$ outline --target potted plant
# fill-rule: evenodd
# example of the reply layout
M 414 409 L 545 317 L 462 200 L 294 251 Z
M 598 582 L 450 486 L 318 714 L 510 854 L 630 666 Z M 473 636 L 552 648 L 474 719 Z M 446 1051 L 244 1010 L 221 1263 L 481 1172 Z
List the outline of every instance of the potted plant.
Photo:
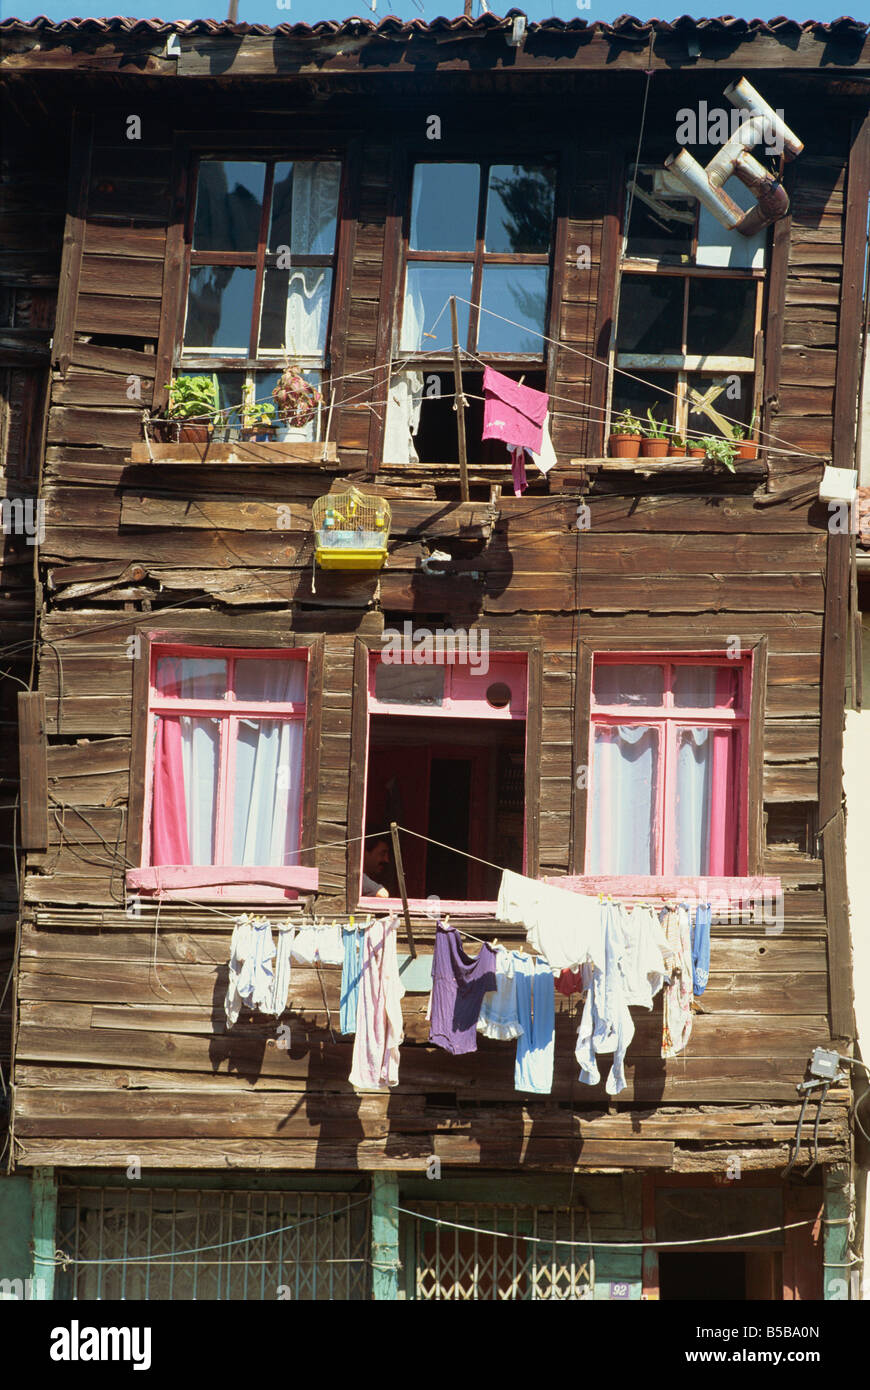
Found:
M 643 436 L 641 443 L 640 451 L 641 457 L 664 457 L 668 454 L 670 427 L 666 422 L 657 420 L 653 415 L 652 410 L 647 408 L 648 424 L 642 426 Z
M 677 433 L 676 427 L 672 427 L 670 433 L 668 444 L 668 455 L 685 457 L 687 453 L 687 444 L 685 439 Z
M 693 458 L 704 458 L 706 454 L 705 441 L 701 438 L 686 436 L 686 456 Z
M 625 408 L 612 420 L 610 428 L 610 455 L 619 458 L 634 458 L 639 455 L 642 437 L 642 429 L 640 423 L 631 413 L 629 409 Z
M 260 402 L 252 405 L 246 412 L 247 424 L 246 435 L 253 440 L 267 441 L 274 440 L 276 428 L 275 413 L 275 405 L 271 402 Z
M 752 416 L 746 430 L 741 426 L 733 426 L 731 432 L 732 438 L 737 445 L 737 457 L 741 459 L 756 459 L 758 455 L 758 443 L 753 437 L 757 415 L 757 411 L 753 410 Z
M 218 409 L 217 389 L 212 378 L 207 376 L 190 376 L 180 375 L 167 385 L 170 392 L 167 413 L 169 420 L 177 422 L 178 438 L 184 442 L 207 442 L 213 418 Z
M 698 442 L 703 446 L 706 457 L 715 463 L 719 463 L 734 472 L 734 460 L 736 452 L 736 445 L 731 441 L 721 436 L 705 436 Z
M 272 394 L 279 419 L 295 428 L 303 428 L 313 417 L 324 399 L 319 389 L 305 379 L 298 367 L 289 363 L 284 369 Z

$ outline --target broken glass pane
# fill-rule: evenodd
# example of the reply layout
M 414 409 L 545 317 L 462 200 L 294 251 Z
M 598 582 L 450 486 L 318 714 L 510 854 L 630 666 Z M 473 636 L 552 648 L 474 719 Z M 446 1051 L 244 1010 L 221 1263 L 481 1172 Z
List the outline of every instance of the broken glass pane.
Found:
M 633 198 L 630 178 L 626 196 L 626 216 L 631 202 L 631 212 L 626 252 L 629 257 L 650 258 L 670 258 L 685 262 L 690 260 L 698 205 L 696 200 L 682 197 L 669 189 L 662 189 L 664 170 L 640 169 L 636 177 Z
M 687 332 L 687 353 L 693 354 L 752 357 L 754 352 L 756 285 L 754 281 L 722 278 L 693 278 L 689 282 L 689 302 Z
M 550 246 L 554 203 L 555 169 L 545 166 L 519 165 L 495 165 L 490 168 L 485 237 L 485 247 L 488 252 L 547 253 Z
M 480 181 L 480 165 L 458 163 L 416 164 L 414 172 L 409 248 L 416 250 L 455 252 L 473 250 L 475 245 Z
M 684 290 L 684 279 L 678 275 L 643 275 L 625 274 L 621 282 L 617 336 L 617 350 L 624 353 L 679 354 L 682 349 L 682 325 Z
M 203 159 L 199 166 L 193 244 L 195 250 L 209 250 L 257 252 L 265 176 L 265 163 L 250 161 L 226 161 Z
M 663 705 L 664 678 L 664 668 L 659 665 L 595 663 L 593 679 L 593 695 L 596 706 L 626 706 L 659 707 Z

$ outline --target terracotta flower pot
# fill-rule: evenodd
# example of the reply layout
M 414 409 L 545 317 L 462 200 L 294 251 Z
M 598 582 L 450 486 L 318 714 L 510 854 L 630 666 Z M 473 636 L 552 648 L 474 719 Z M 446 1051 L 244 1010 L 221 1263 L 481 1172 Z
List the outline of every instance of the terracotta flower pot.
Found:
M 758 456 L 758 444 L 754 441 L 743 441 L 737 445 L 737 457 L 740 459 L 756 459 Z
M 208 425 L 180 422 L 179 437 L 181 442 L 208 442 L 209 434 L 209 430 Z
M 668 446 L 668 456 L 673 457 L 685 457 L 687 452 L 684 445 L 676 445 L 672 442 L 669 441 Z
M 639 456 L 641 445 L 641 436 L 637 434 L 611 434 L 609 438 L 610 456 L 618 458 L 634 458 Z
M 652 457 L 657 458 L 667 456 L 669 445 L 667 438 L 656 438 L 644 437 L 641 442 L 640 453 L 641 457 Z
M 168 443 L 177 442 L 179 437 L 179 421 L 165 418 L 152 418 L 149 422 L 148 427 L 150 435 L 154 442 L 161 443 Z
M 686 451 L 688 456 L 692 458 L 706 458 L 706 450 L 701 447 L 689 446 Z

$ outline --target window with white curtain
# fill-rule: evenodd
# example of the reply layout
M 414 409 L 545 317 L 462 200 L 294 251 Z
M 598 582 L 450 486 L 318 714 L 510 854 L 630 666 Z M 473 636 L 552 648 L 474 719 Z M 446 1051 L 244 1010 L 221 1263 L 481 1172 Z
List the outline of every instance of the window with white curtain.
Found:
M 272 403 L 271 393 L 286 361 L 292 361 L 315 386 L 323 387 L 335 267 L 342 165 L 336 160 L 229 159 L 203 158 L 198 162 L 184 328 L 174 365 L 179 373 L 211 376 L 217 388 L 222 424 L 231 430 L 243 423 L 242 405 Z M 304 426 L 280 425 L 277 438 L 317 438 L 320 421 L 316 418 Z
M 704 655 L 665 658 L 597 655 L 594 662 L 590 730 L 590 763 L 586 873 L 600 875 L 732 876 L 745 872 L 749 673 L 747 660 L 730 661 Z
M 303 651 L 275 652 L 154 646 L 150 704 L 151 778 L 148 863 L 152 865 L 294 867 L 300 862 L 307 654 Z

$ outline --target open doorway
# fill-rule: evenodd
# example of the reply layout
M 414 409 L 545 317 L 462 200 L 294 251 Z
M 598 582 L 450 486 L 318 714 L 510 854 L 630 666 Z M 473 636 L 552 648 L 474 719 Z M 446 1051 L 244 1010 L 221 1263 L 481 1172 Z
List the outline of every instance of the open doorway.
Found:
M 383 831 L 394 821 L 402 828 L 401 849 L 407 896 L 421 902 L 434 895 L 449 903 L 494 902 L 499 890 L 500 866 L 523 872 L 525 865 L 526 657 L 501 655 L 483 672 L 466 663 L 417 668 L 382 665 L 375 657 L 370 673 L 364 828 L 369 836 Z M 395 899 L 400 892 L 391 850 L 387 862 L 380 862 L 377 882 Z

